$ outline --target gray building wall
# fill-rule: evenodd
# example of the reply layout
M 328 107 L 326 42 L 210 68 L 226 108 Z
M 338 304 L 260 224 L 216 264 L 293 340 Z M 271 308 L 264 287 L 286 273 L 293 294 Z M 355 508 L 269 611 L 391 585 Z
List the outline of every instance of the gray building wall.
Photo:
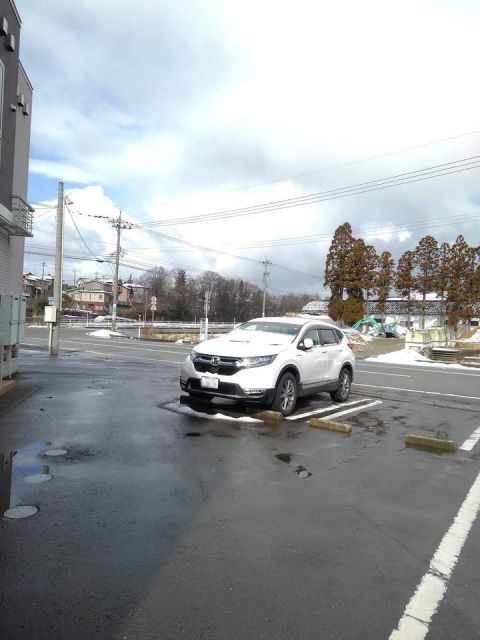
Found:
M 17 106 L 17 95 L 19 60 L 20 30 L 20 20 L 13 3 L 9 0 L 0 0 L 0 23 L 2 18 L 6 18 L 8 25 L 8 35 L 0 35 L 0 59 L 4 68 L 4 79 L 1 144 L 0 153 L 0 201 L 7 209 L 11 210 L 11 198 L 13 190 L 14 163 L 17 111 L 11 111 L 11 105 Z M 15 39 L 15 48 L 13 52 L 6 49 L 11 33 Z
M 26 200 L 28 185 L 28 168 L 31 121 L 32 87 L 19 60 L 20 28 L 22 23 L 12 0 L 0 0 L 0 26 L 4 17 L 8 23 L 8 36 L 0 35 L 0 60 L 4 69 L 4 83 L 2 117 L 2 129 L 0 141 L 0 214 L 8 220 L 12 220 L 12 196 L 19 196 Z M 24 256 L 24 237 L 10 236 L 0 228 L 0 294 L 21 294 L 23 285 L 22 280 Z M 10 33 L 15 37 L 15 48 L 13 52 L 7 49 Z M 24 106 L 19 104 L 21 94 L 24 96 Z

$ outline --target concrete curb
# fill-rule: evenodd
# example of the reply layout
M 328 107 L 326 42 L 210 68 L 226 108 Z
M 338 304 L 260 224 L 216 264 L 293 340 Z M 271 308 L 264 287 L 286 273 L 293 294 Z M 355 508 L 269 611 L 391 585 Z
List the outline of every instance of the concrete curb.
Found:
M 319 428 L 323 428 L 329 430 L 347 434 L 351 435 L 352 430 L 351 426 L 346 424 L 317 418 L 311 418 L 308 422 L 311 427 Z
M 4 381 L 0 382 L 0 396 L 6 393 L 11 390 L 15 387 L 15 381 L 13 380 L 7 380 L 9 381 Z
M 430 449 L 437 449 L 443 451 L 447 451 L 454 452 L 458 450 L 458 445 L 455 441 L 443 439 L 429 437 L 411 434 L 407 434 L 405 437 L 405 446 L 412 446 Z
M 269 410 L 262 411 L 252 414 L 254 418 L 266 421 L 279 421 L 283 420 L 283 416 L 280 412 Z

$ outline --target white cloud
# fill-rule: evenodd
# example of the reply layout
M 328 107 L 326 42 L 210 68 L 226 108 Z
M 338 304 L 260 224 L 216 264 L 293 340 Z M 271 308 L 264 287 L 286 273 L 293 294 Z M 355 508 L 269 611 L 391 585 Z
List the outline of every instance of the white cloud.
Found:
M 136 14 L 142 17 L 140 29 L 115 0 L 39 3 L 35 0 L 16 0 L 23 20 L 21 56 L 34 85 L 31 170 L 37 174 L 96 187 L 76 191 L 84 206 L 109 211 L 122 206 L 132 220 L 163 219 L 229 209 L 314 193 L 477 154 L 480 134 L 355 164 L 349 162 L 479 129 L 480 86 L 475 82 L 480 42 L 480 6 L 468 2 L 415 0 L 394 4 L 380 0 L 324 2 L 300 0 L 296 4 L 248 0 L 241 3 L 137 0 Z M 379 252 L 388 248 L 397 256 L 431 229 L 441 240 L 451 240 L 462 231 L 472 244 L 480 242 L 479 223 L 438 224 L 445 218 L 475 210 L 479 199 L 478 170 L 319 204 L 215 222 L 180 226 L 164 231 L 193 242 L 260 259 L 265 256 L 300 271 L 321 274 L 328 242 L 245 250 L 240 248 L 253 240 L 332 233 L 346 219 L 357 229 L 368 231 Z M 142 258 L 219 270 L 260 280 L 259 267 L 244 260 L 173 250 L 176 245 L 133 231 L 128 236 L 133 248 L 147 247 Z M 279 289 L 320 289 L 323 282 L 272 270 L 271 283 Z M 92 219 L 80 218 L 87 234 L 105 227 L 92 228 Z M 35 241 L 39 243 L 43 232 L 39 221 Z M 298 176 L 275 184 L 275 178 Z M 263 185 L 241 191 L 246 185 Z

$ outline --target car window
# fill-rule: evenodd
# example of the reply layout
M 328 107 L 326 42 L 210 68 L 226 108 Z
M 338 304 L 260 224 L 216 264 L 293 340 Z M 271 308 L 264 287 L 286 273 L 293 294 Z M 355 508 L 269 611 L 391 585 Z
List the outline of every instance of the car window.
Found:
M 335 335 L 333 329 L 319 329 L 320 337 L 322 341 L 322 344 L 326 345 L 331 344 L 337 344 L 337 340 Z
M 289 323 L 262 321 L 255 322 L 251 321 L 243 324 L 236 328 L 235 331 L 239 330 L 244 331 L 260 331 L 284 335 L 288 335 L 293 337 L 297 335 L 302 327 L 302 325 L 300 325 Z
M 334 329 L 334 332 L 337 338 L 337 342 L 339 342 L 340 343 L 343 339 L 344 335 L 340 330 L 336 329 Z
M 313 339 L 312 340 L 315 346 L 317 346 L 321 344 L 320 338 L 318 333 L 318 329 L 312 328 L 308 330 L 307 331 L 303 337 L 303 341 L 307 338 Z

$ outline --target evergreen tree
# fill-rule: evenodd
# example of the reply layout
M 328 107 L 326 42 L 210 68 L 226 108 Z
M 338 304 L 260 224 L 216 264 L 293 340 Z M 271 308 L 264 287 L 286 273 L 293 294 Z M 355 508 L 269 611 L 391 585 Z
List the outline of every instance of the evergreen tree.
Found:
M 447 290 L 448 320 L 450 326 L 456 326 L 460 320 L 469 323 L 475 311 L 476 281 L 476 270 L 475 266 L 477 254 L 477 248 L 470 247 L 462 235 L 459 235 L 456 240 L 451 246 L 449 260 L 450 273 L 449 274 Z
M 378 306 L 383 315 L 383 322 L 385 322 L 386 305 L 386 301 L 388 297 L 392 283 L 394 271 L 395 263 L 390 252 L 385 250 L 381 255 L 379 261 L 379 270 L 377 274 L 376 284 L 376 288 L 379 300 Z
M 414 255 L 412 251 L 406 250 L 399 259 L 396 272 L 394 278 L 394 285 L 403 297 L 407 297 L 406 306 L 407 314 L 407 324 L 410 329 L 410 316 L 412 309 L 411 294 L 415 287 L 415 279 L 413 274 L 414 268 Z
M 426 294 L 435 290 L 438 272 L 439 262 L 439 251 L 438 242 L 433 236 L 427 235 L 420 240 L 414 252 L 414 265 L 416 269 L 416 288 L 422 296 L 421 328 L 423 329 L 425 324 L 425 306 Z
M 332 300 L 343 300 L 343 296 L 345 291 L 347 276 L 347 258 L 351 253 L 355 244 L 355 240 L 352 234 L 352 229 L 350 223 L 346 222 L 336 229 L 326 259 L 325 278 L 324 285 L 330 287 Z

